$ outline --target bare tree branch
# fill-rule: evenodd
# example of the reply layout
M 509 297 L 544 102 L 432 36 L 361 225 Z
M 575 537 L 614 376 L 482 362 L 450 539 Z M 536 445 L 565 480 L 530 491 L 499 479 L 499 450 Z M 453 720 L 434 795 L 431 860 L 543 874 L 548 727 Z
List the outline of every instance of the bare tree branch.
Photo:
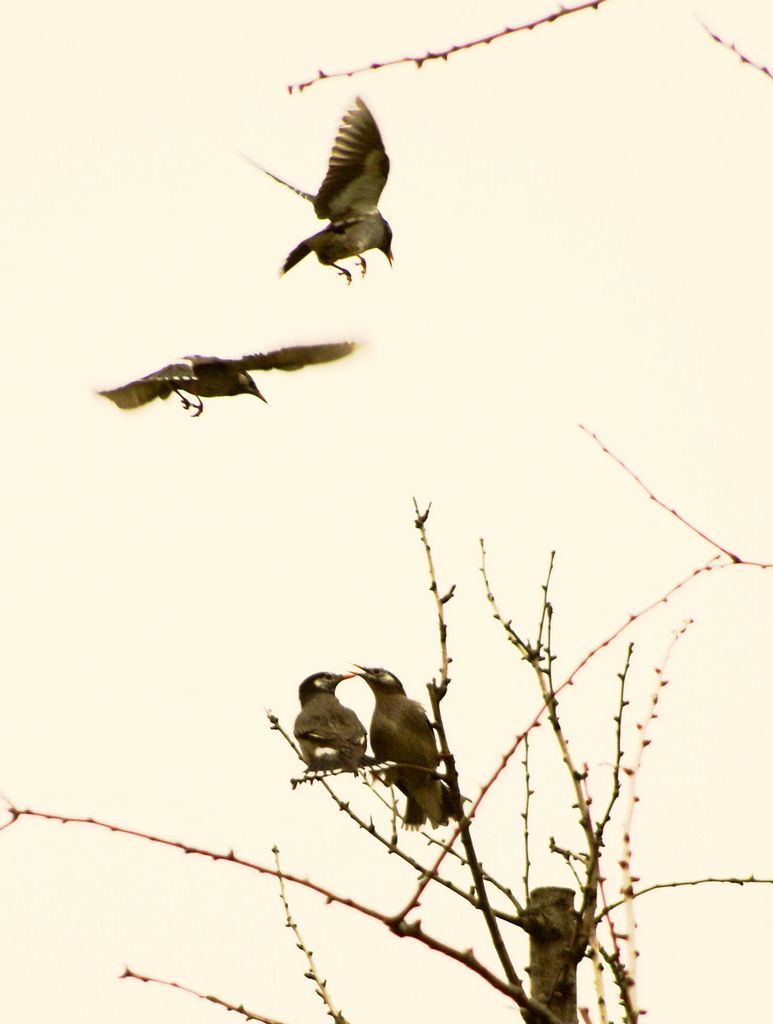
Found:
M 524 826 L 523 834 L 524 844 L 524 873 L 523 877 L 525 900 L 528 905 L 530 894 L 530 847 L 529 814 L 531 798 L 535 793 L 530 787 L 529 756 L 529 747 L 528 734 L 524 738 L 524 756 L 523 760 L 525 789 L 524 809 L 521 815 Z
M 468 821 L 462 814 L 462 800 L 454 758 L 449 748 L 440 705 L 449 684 L 448 668 L 450 661 L 447 650 L 447 628 L 445 620 L 445 605 L 454 594 L 454 586 L 450 588 L 444 597 L 440 595 L 425 523 L 431 510 L 429 505 L 424 513 L 420 513 L 415 498 L 413 502 L 416 515 L 415 523 L 426 555 L 430 580 L 430 590 L 435 596 L 441 652 L 441 682 L 430 684 L 428 688 L 440 747 L 440 753 L 445 765 L 447 783 L 460 816 L 458 827 L 481 911 L 498 958 L 509 984 L 523 988 L 501 934 L 496 917 L 490 905 L 480 862 L 476 853 Z M 415 896 L 406 910 L 417 904 Z
M 771 79 L 773 79 L 773 71 L 766 66 L 755 62 L 742 53 L 734 43 L 729 43 L 711 30 L 698 18 L 698 22 L 707 33 L 712 40 L 733 53 L 740 59 L 741 63 L 746 64 L 758 70 Z
M 757 878 L 753 874 L 743 878 L 735 877 L 708 877 L 700 879 L 658 883 L 653 884 L 634 891 L 630 894 L 604 907 L 598 916 L 596 921 L 601 921 L 606 914 L 620 906 L 629 899 L 634 900 L 644 895 L 658 890 L 697 886 L 708 884 L 727 884 L 740 886 L 757 884 L 764 885 L 773 885 L 773 878 Z
M 295 937 L 297 947 L 305 956 L 309 968 L 303 976 L 312 981 L 315 987 L 315 991 L 327 1008 L 329 1016 L 338 1024 L 349 1024 L 342 1012 L 335 1007 L 329 992 L 326 983 L 320 976 L 317 970 L 312 951 L 306 945 L 297 924 L 292 917 L 286 893 L 279 855 L 279 848 L 275 845 L 272 850 L 274 854 L 281 901 L 285 910 L 286 926 L 291 929 Z
M 686 576 L 671 587 L 666 592 L 638 611 L 629 615 L 625 621 L 603 640 L 598 643 L 585 654 L 566 679 L 566 683 L 572 683 L 579 672 L 586 667 L 595 656 L 612 643 L 637 621 L 661 604 L 667 604 L 671 597 L 698 576 L 716 570 L 729 568 L 734 565 L 747 563 L 719 563 L 720 554 L 716 554 L 707 562 L 692 571 Z
M 638 1004 L 637 979 L 637 963 L 639 955 L 636 936 L 636 921 L 632 896 L 637 879 L 632 873 L 632 844 L 631 837 L 636 806 L 638 802 L 637 785 L 645 749 L 650 743 L 649 731 L 657 717 L 657 705 L 663 689 L 668 683 L 666 669 L 674 648 L 693 621 L 688 619 L 674 634 L 661 664 L 655 671 L 657 682 L 644 719 L 638 726 L 639 740 L 632 764 L 624 768 L 628 781 L 627 808 L 623 825 L 623 848 L 619 863 L 623 876 L 622 891 L 627 922 L 625 945 L 628 952 L 626 971 L 627 981 L 621 996 L 631 1024 L 636 1024 L 642 1012 Z M 613 938 L 616 932 L 612 929 Z
M 394 854 L 414 869 L 422 879 L 428 878 L 446 888 L 469 903 L 476 910 L 480 910 L 480 904 L 474 892 L 465 891 L 448 879 L 416 859 L 404 850 L 399 844 L 396 834 L 390 838 L 379 832 L 372 819 L 367 822 L 353 810 L 348 802 L 341 799 L 325 778 L 314 779 L 314 784 L 322 786 L 340 810 L 344 813 L 359 827 L 387 849 L 390 854 Z M 272 729 L 280 734 L 300 758 L 300 753 L 295 743 L 272 712 L 266 711 Z M 453 849 L 448 849 L 444 843 L 434 838 L 430 833 L 422 831 L 422 836 L 431 844 L 438 845 L 467 867 L 468 863 L 464 855 Z M 490 876 L 484 873 L 484 879 L 503 893 L 517 909 L 519 915 L 523 910 L 509 889 Z M 494 909 L 495 916 L 501 920 L 519 927 L 523 927 L 518 915 Z M 373 790 L 374 795 L 393 813 L 393 803 L 386 800 Z
M 512 983 L 499 977 L 482 963 L 471 949 L 461 950 L 447 944 L 424 930 L 420 920 L 406 921 L 403 914 L 389 915 L 350 898 L 339 895 L 308 879 L 282 872 L 284 880 L 312 891 L 323 897 L 326 903 L 346 907 L 382 924 L 399 938 L 410 938 L 466 967 L 485 981 L 493 988 L 506 996 L 522 1009 L 529 1010 L 541 1024 L 563 1024 L 548 1008 L 527 995 L 522 985 Z M 238 857 L 232 849 L 225 854 L 91 818 L 70 816 L 28 808 L 22 809 L 9 804 L 7 810 L 11 818 L 4 828 L 26 817 L 32 817 L 69 824 L 84 824 L 137 838 L 215 861 L 227 862 L 269 876 L 278 877 L 278 870 Z
M 746 565 L 764 569 L 773 568 L 773 563 L 751 561 L 740 557 L 710 537 L 689 521 L 674 508 L 668 505 L 655 495 L 652 491 L 630 467 L 607 447 L 594 432 L 586 428 L 583 424 L 579 424 L 580 428 L 598 444 L 602 451 L 615 461 L 640 487 L 650 499 L 698 536 L 704 540 L 730 559 L 732 563 Z
M 532 30 L 540 26 L 554 22 L 564 17 L 581 11 L 598 9 L 606 0 L 588 0 L 573 7 L 560 7 L 552 13 L 529 22 L 510 27 L 506 27 L 491 34 L 474 40 L 452 46 L 448 49 L 436 52 L 430 51 L 420 56 L 408 56 L 373 63 L 345 71 L 327 73 L 320 69 L 314 77 L 306 81 L 287 86 L 289 93 L 300 92 L 323 80 L 346 77 L 350 78 L 365 72 L 403 64 L 413 64 L 420 70 L 424 64 L 434 60 L 445 60 L 457 53 L 483 45 L 488 45 L 497 40 L 516 33 Z
M 192 995 L 198 998 L 222 1007 L 228 1011 L 239 1014 L 246 1020 L 255 1021 L 261 1024 L 284 1024 L 280 1021 L 245 1009 L 243 1005 L 232 1004 L 213 995 L 208 995 L 178 983 L 137 973 L 127 966 L 119 979 L 133 979 L 145 983 L 152 983 L 167 986 Z

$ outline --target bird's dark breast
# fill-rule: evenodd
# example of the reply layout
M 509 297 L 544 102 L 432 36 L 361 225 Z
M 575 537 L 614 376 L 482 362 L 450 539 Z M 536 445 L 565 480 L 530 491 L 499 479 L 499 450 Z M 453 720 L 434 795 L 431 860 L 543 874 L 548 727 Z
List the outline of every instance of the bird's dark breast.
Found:
M 386 698 L 381 698 L 371 726 L 371 743 L 375 756 L 383 759 L 435 768 L 438 762 L 438 757 L 434 740 L 434 735 L 422 709 L 412 701 L 398 700 L 393 702 Z
M 311 242 L 321 262 L 332 263 L 364 252 L 381 244 L 383 239 L 383 230 L 380 217 L 376 215 L 354 220 L 349 219 L 339 222 L 334 222 L 324 231 L 319 233 Z

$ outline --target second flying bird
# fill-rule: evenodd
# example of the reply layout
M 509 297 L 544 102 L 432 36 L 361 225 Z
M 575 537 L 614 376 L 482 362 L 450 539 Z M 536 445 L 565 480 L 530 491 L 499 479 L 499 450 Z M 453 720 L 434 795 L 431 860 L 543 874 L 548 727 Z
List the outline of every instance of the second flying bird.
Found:
M 326 176 L 316 196 L 305 192 L 283 180 L 242 154 L 251 163 L 270 177 L 313 204 L 315 212 L 320 219 L 330 219 L 330 224 L 326 228 L 301 242 L 287 257 L 281 269 L 282 275 L 313 251 L 321 263 L 333 267 L 351 283 L 351 273 L 338 264 L 338 260 L 357 256 L 364 276 L 367 265 L 361 253 L 376 248 L 384 253 L 391 264 L 393 259 L 391 250 L 392 230 L 377 208 L 379 198 L 386 183 L 389 170 L 389 159 L 385 151 L 379 130 L 371 113 L 363 101 L 357 96 L 354 106 L 344 116 L 334 143 Z

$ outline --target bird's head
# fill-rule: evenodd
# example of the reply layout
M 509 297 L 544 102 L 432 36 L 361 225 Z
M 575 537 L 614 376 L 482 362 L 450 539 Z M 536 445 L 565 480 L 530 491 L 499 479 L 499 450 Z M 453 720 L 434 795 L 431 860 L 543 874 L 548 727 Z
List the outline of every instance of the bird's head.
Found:
M 302 705 L 312 697 L 321 693 L 334 694 L 338 683 L 345 679 L 353 677 L 354 673 L 338 674 L 327 672 L 318 672 L 306 678 L 299 687 L 299 698 Z
M 252 394 L 264 402 L 268 402 L 259 390 L 251 375 L 245 371 L 238 372 L 238 379 L 242 390 L 241 393 Z
M 386 220 L 382 218 L 384 232 L 383 235 L 382 244 L 378 247 L 385 255 L 391 266 L 393 263 L 393 256 L 391 246 L 393 235 L 391 227 Z
M 392 673 L 382 668 L 360 666 L 355 664 L 356 671 L 352 674 L 362 677 L 375 694 L 404 694 L 404 689 L 398 678 Z

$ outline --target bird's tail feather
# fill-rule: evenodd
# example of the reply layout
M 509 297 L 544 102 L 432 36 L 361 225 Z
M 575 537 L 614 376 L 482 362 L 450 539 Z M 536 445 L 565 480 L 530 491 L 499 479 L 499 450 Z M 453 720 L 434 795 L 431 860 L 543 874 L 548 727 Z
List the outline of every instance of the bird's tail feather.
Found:
M 428 785 L 412 787 L 407 799 L 403 825 L 407 829 L 419 829 L 428 819 L 434 829 L 449 822 L 444 806 L 443 794 L 439 782 L 434 782 Z
M 312 251 L 310 247 L 306 242 L 302 242 L 288 255 L 279 273 L 284 275 Z

